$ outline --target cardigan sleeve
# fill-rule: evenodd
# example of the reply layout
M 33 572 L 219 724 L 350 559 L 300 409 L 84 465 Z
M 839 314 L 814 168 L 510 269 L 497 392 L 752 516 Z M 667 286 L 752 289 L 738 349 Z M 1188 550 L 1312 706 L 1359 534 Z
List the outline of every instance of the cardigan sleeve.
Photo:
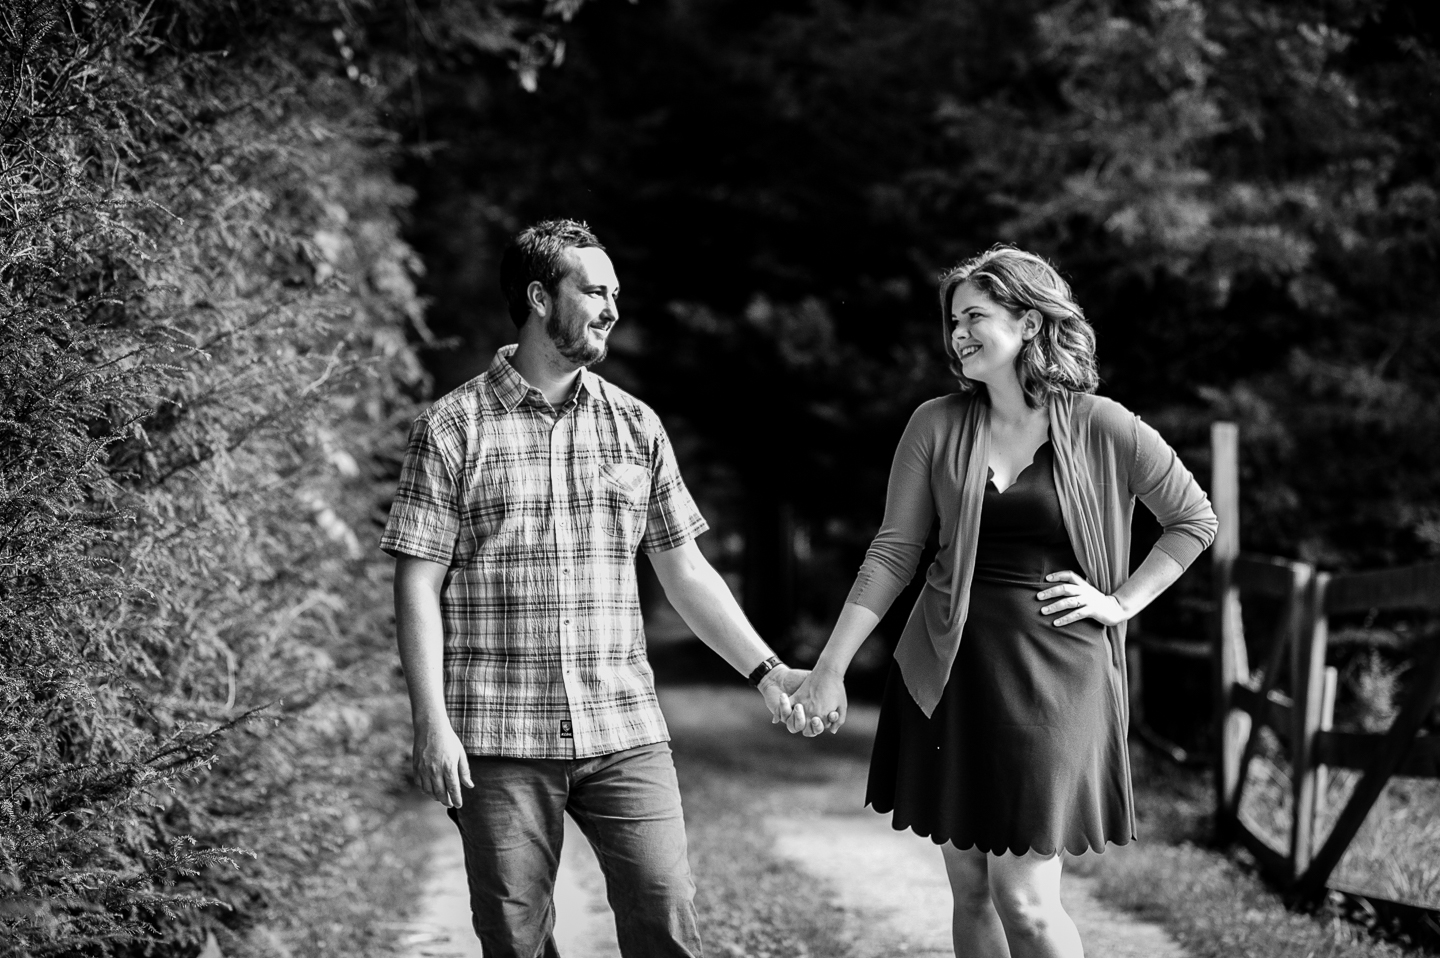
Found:
M 870 546 L 846 601 L 860 605 L 881 617 L 913 577 L 936 514 L 931 484 L 931 464 L 937 441 L 936 407 L 932 402 L 923 405 L 912 415 L 895 453 L 888 482 L 884 519 Z
M 1130 475 L 1130 491 L 1154 514 L 1162 528 L 1162 534 L 1154 547 L 1168 555 L 1184 567 L 1188 567 L 1213 540 L 1218 529 L 1218 522 L 1207 496 L 1174 451 L 1155 429 L 1134 415 L 1133 420 L 1134 459 Z

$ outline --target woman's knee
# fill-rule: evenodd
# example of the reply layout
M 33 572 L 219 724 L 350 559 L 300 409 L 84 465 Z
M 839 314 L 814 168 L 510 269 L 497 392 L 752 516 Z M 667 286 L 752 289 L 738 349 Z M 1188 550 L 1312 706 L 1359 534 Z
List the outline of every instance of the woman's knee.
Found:
M 1045 938 L 1055 926 L 1065 920 L 1059 894 L 1059 859 L 1027 856 L 1007 860 L 993 859 L 989 870 L 991 899 L 1008 934 L 1028 938 Z
M 1022 893 L 992 893 L 993 902 L 1007 936 L 1031 940 L 1046 940 L 1060 919 L 1058 903 L 1048 903 Z
M 961 850 L 950 844 L 945 844 L 942 849 L 956 910 L 965 913 L 978 913 L 988 911 L 991 907 L 991 896 L 986 853 L 974 848 Z

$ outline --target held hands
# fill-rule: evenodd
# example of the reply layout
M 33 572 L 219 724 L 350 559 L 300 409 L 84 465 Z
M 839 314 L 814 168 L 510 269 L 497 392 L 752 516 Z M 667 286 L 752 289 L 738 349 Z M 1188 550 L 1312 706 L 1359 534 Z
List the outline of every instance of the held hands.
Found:
M 842 676 L 827 669 L 820 668 L 810 672 L 793 696 L 791 712 L 785 720 L 786 727 L 791 733 L 802 732 L 807 737 L 813 737 L 828 729 L 831 733 L 836 733 L 845 720 L 848 704 Z
M 1046 575 L 1047 581 L 1059 583 L 1038 593 L 1037 600 L 1059 599 L 1041 608 L 1041 614 L 1065 613 L 1054 620 L 1054 626 L 1064 626 L 1084 618 L 1090 618 L 1105 626 L 1117 625 L 1127 620 L 1128 616 L 1115 596 L 1102 593 L 1076 572 L 1064 571 Z
M 813 673 L 808 670 L 801 670 L 782 665 L 774 669 L 762 679 L 759 689 L 772 716 L 772 724 L 784 724 L 791 733 L 803 731 L 808 738 L 817 735 L 828 727 L 835 732 L 843 721 L 843 686 L 841 690 L 842 710 L 831 710 L 827 721 L 821 718 L 818 712 L 807 711 L 805 706 L 797 705 L 792 697 L 803 688 Z
M 782 664 L 769 671 L 761 680 L 758 687 L 772 718 L 772 724 L 778 724 L 786 721 L 791 714 L 792 708 L 790 696 L 800 687 L 803 681 L 809 674 L 808 670 L 798 670 Z
M 459 808 L 462 804 L 461 786 L 473 788 L 468 761 L 461 741 L 447 720 L 423 726 L 416 725 L 412 762 L 412 770 L 417 784 L 428 795 L 445 806 Z

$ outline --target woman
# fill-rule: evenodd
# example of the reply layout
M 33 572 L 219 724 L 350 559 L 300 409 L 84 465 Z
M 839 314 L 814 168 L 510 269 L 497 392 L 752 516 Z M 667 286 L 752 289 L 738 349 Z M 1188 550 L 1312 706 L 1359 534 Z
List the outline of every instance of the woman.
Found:
M 1204 493 L 1159 434 L 1113 400 L 1095 397 L 1094 335 L 1064 280 L 1038 255 L 998 246 L 950 271 L 939 284 L 946 350 L 962 391 L 921 405 L 906 428 L 892 465 L 884 520 L 813 673 L 797 691 L 787 727 L 811 735 L 843 723 L 846 706 L 843 676 L 852 656 L 911 577 L 932 524 L 938 516 L 940 547 L 897 647 L 880 715 L 867 788 L 867 804 L 942 846 L 955 903 L 953 929 L 957 956 L 1076 958 L 1083 953 L 1078 933 L 1060 903 L 1061 851 L 1078 854 L 1135 837 L 1126 740 L 1124 623 L 1169 586 L 1212 540 L 1218 523 Z M 1129 575 L 1130 518 L 1136 496 L 1158 517 L 1164 533 L 1139 567 Z

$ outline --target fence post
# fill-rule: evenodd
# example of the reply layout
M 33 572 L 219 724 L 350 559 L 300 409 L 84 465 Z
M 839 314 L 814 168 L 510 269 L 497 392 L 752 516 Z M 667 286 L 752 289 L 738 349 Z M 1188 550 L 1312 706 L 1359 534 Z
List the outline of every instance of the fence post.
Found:
M 1234 423 L 1216 422 L 1211 427 L 1212 470 L 1210 497 L 1219 522 L 1217 534 L 1210 551 L 1215 602 L 1215 612 L 1212 620 L 1214 717 L 1217 741 L 1215 775 L 1217 798 L 1216 828 L 1221 839 L 1233 836 L 1233 822 L 1228 810 L 1237 784 L 1242 748 L 1249 731 L 1249 715 L 1232 714 L 1232 691 L 1235 684 L 1249 678 L 1238 592 L 1233 581 L 1234 564 L 1239 552 L 1238 431 Z
M 1334 708 L 1338 687 L 1338 673 L 1336 667 L 1326 666 L 1324 669 L 1319 724 L 1319 731 L 1328 733 L 1333 727 Z M 1325 813 L 1329 783 L 1329 771 L 1328 766 L 1318 764 L 1314 767 L 1315 777 L 1315 796 L 1314 805 L 1316 820 Z
M 1325 608 L 1325 594 L 1331 577 L 1328 573 L 1318 572 L 1312 577 L 1303 617 L 1294 642 L 1291 674 L 1293 707 L 1291 736 L 1292 818 L 1292 835 L 1290 855 L 1291 882 L 1298 880 L 1308 867 L 1314 852 L 1317 811 L 1317 778 L 1314 751 L 1315 737 L 1322 724 L 1325 680 L 1325 658 L 1328 639 L 1328 624 Z

